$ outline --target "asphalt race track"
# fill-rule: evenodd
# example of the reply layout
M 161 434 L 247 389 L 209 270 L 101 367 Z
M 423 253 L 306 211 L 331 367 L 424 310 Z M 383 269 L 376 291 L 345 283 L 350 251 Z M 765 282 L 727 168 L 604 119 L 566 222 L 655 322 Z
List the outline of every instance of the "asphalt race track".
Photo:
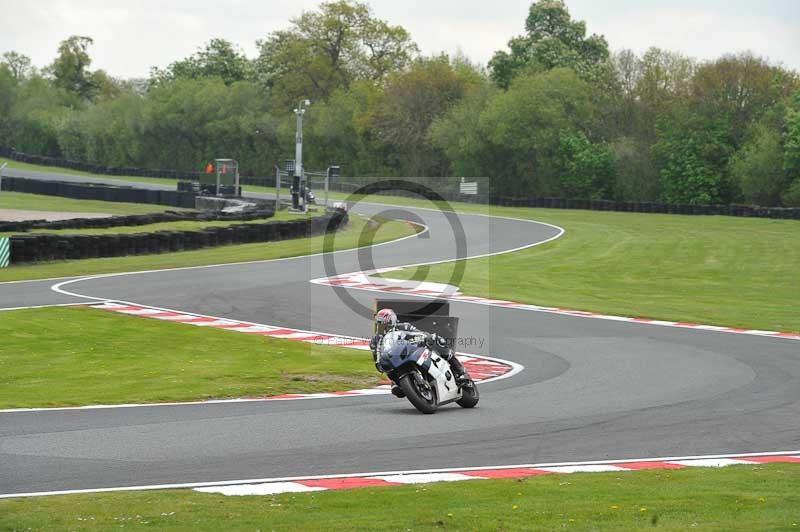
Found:
M 789 340 L 581 318 L 457 302 L 450 310 L 461 319 L 459 332 L 480 342 L 464 351 L 504 358 L 525 365 L 525 370 L 512 378 L 483 385 L 481 405 L 471 412 L 449 405 L 431 417 L 418 414 L 407 401 L 381 396 L 294 401 L 0 413 L 0 494 L 95 488 L 435 468 L 486 466 L 546 462 L 800 450 L 800 342 Z M 268 324 L 357 336 L 369 334 L 370 320 L 343 302 L 333 288 L 309 283 L 310 279 L 365 269 L 369 255 L 378 267 L 453 259 L 457 251 L 450 217 L 439 212 L 362 204 L 352 211 L 368 215 L 377 213 L 424 222 L 430 231 L 409 239 L 366 249 L 334 253 L 336 271 L 326 270 L 322 255 L 256 263 L 99 277 L 61 284 L 64 292 Z M 556 237 L 558 228 L 529 222 L 460 214 L 468 256 L 502 252 Z M 50 290 L 59 280 L 0 284 L 1 308 L 92 301 Z M 377 294 L 356 290 L 346 292 L 367 308 Z

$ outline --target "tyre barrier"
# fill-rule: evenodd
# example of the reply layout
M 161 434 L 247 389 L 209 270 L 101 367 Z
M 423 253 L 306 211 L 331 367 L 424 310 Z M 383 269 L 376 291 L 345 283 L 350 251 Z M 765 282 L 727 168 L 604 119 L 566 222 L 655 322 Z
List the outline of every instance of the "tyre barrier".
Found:
M 54 230 L 75 229 L 106 228 L 128 226 L 142 226 L 160 223 L 186 221 L 248 221 L 271 218 L 275 213 L 274 207 L 260 205 L 258 209 L 234 213 L 225 213 L 220 211 L 182 212 L 169 211 L 161 213 L 134 215 L 116 216 L 105 218 L 79 218 L 55 221 L 39 220 L 30 220 L 15 222 L 0 222 L 0 233 L 25 232 L 46 229 Z
M 144 233 L 99 235 L 77 235 L 43 234 L 17 235 L 10 237 L 11 263 L 15 264 L 39 262 L 167 253 L 228 245 L 277 241 L 314 236 L 337 230 L 349 222 L 347 211 L 338 209 L 314 218 L 287 221 L 244 224 L 205 228 L 200 230 L 173 230 Z
M 689 215 L 710 215 L 800 220 L 800 208 L 766 207 L 733 204 L 729 205 L 717 205 L 669 204 L 650 202 L 620 202 L 609 200 L 595 200 L 560 198 L 541 197 L 524 199 L 486 195 L 480 196 L 464 196 L 457 194 L 441 193 L 447 201 L 454 201 L 497 206 L 560 209 L 581 209 L 586 210 Z

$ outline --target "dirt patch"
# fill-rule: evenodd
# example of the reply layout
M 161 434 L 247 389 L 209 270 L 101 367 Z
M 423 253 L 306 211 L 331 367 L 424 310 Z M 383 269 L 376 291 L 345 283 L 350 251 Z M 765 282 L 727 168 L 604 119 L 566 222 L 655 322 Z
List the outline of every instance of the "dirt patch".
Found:
M 20 210 L 12 209 L 0 209 L 0 221 L 6 221 L 13 222 L 33 220 L 41 220 L 54 221 L 81 218 L 107 218 L 113 216 L 112 214 L 100 213 L 85 213 L 65 212 L 43 211 Z

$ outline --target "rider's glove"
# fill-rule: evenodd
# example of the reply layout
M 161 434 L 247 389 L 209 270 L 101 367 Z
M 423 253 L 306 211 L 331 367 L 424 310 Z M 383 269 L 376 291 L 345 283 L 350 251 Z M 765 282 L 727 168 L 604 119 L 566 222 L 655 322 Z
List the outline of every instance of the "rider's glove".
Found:
M 432 335 L 427 335 L 425 338 L 425 346 L 429 348 L 433 348 L 436 344 L 436 335 L 434 334 L 430 334 Z
M 441 348 L 446 346 L 446 339 L 434 333 L 426 337 L 425 344 L 426 342 L 426 347 L 431 348 L 437 347 Z

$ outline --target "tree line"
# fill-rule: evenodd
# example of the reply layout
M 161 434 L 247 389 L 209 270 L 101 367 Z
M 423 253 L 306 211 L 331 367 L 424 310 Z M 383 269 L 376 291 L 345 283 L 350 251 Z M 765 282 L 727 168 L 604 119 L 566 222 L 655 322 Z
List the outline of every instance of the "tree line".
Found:
M 293 155 L 294 123 L 293 108 L 305 97 L 314 102 L 306 115 L 304 160 L 308 169 L 340 164 L 347 176 L 425 177 L 453 181 L 461 176 L 476 177 L 496 195 L 515 197 L 544 196 L 701 204 L 748 203 L 766 206 L 800 206 L 800 80 L 797 73 L 751 53 L 732 54 L 702 62 L 675 52 L 654 47 L 639 55 L 627 49 L 612 53 L 603 36 L 587 35 L 585 23 L 572 18 L 562 0 L 541 0 L 531 4 L 522 35 L 511 38 L 507 49 L 496 52 L 485 68 L 462 55 L 422 56 L 407 30 L 376 18 L 368 5 L 351 0 L 323 3 L 257 42 L 258 56 L 250 58 L 226 39 L 212 39 L 189 57 L 152 71 L 147 79 L 119 80 L 91 67 L 91 37 L 72 36 L 61 43 L 53 63 L 39 70 L 17 50 L 4 53 L 0 62 L 0 143 L 22 152 L 79 160 L 101 165 L 198 170 L 215 157 L 237 158 L 245 175 L 270 175 L 276 163 Z

